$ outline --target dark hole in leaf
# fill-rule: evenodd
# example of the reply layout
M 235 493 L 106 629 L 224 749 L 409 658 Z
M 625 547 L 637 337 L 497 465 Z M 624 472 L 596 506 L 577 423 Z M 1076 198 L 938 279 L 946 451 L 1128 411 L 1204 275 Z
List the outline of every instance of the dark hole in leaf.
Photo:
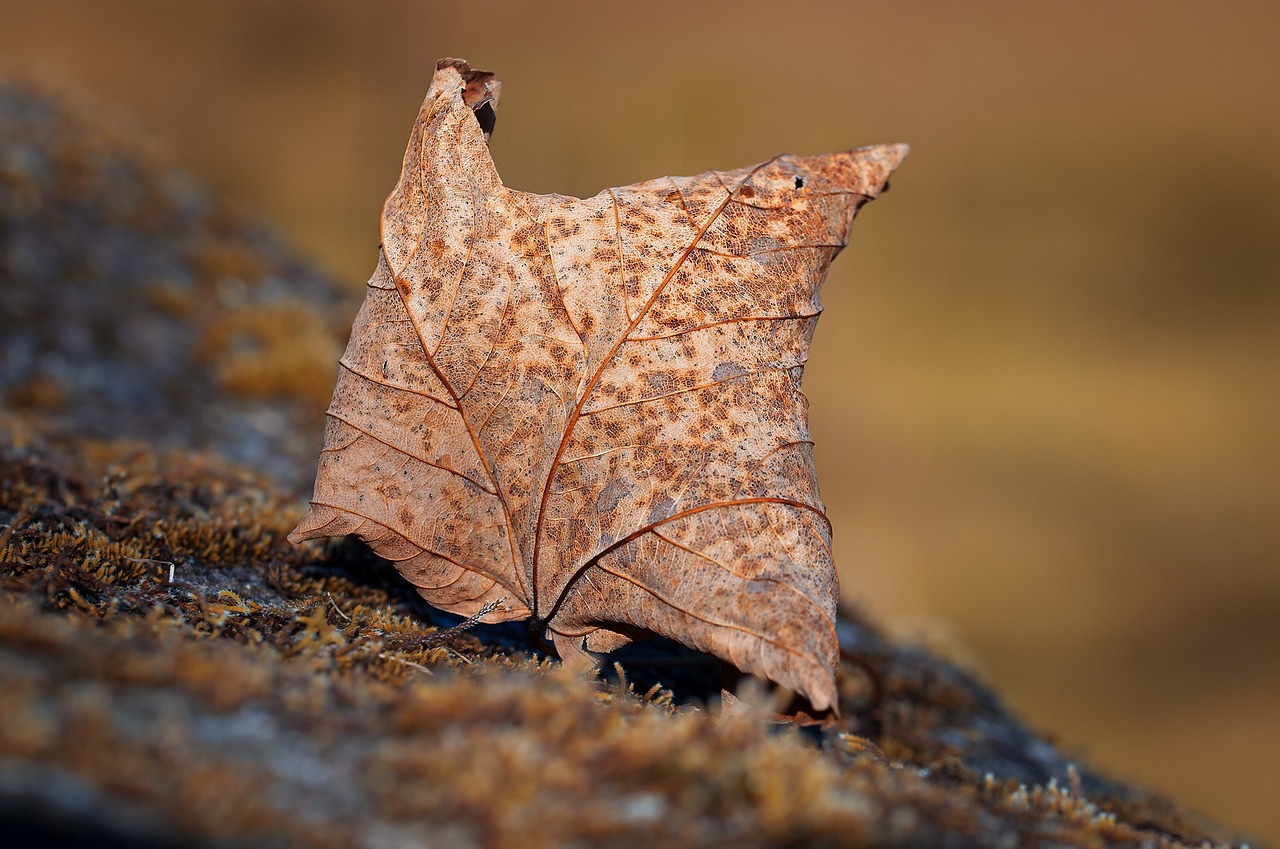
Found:
M 801 177 L 795 177 L 794 184 L 796 189 L 800 189 L 804 187 L 805 183 L 804 179 Z
M 487 137 L 491 135 L 496 121 L 496 111 L 491 102 L 485 101 L 479 108 L 474 111 L 477 120 L 482 130 Z

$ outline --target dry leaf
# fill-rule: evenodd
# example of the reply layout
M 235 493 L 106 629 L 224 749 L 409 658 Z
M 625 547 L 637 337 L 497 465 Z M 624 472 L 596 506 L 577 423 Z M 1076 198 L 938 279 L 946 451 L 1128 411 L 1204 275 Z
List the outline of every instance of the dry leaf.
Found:
M 812 460 L 801 374 L 819 310 L 818 287 L 859 206 L 879 194 L 907 147 L 893 144 L 816 157 L 781 156 L 754 167 L 687 178 L 665 178 L 603 192 L 591 199 L 522 193 L 503 186 L 486 146 L 499 91 L 497 79 L 458 60 L 441 60 L 411 136 L 399 183 L 386 202 L 382 219 L 382 253 L 343 359 L 327 425 L 312 507 L 290 539 L 357 534 L 398 568 L 431 604 L 465 616 L 503 598 L 486 622 L 536 617 L 568 662 L 619 646 L 640 633 L 657 632 L 799 691 L 819 710 L 835 704 L 837 582 Z

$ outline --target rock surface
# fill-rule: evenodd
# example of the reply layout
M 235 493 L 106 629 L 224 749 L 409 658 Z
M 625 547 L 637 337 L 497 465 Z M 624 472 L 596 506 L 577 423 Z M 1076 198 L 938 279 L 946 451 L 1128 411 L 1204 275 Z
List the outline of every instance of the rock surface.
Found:
M 285 251 L 265 230 L 252 226 L 144 149 L 125 130 L 43 94 L 10 84 L 0 86 L 0 304 L 5 330 L 0 336 L 0 397 L 6 409 L 43 431 L 73 438 L 130 438 L 156 445 L 210 451 L 268 473 L 291 488 L 308 486 L 327 403 L 357 290 L 340 294 L 327 279 Z
M 719 664 L 664 643 L 620 651 L 613 673 L 596 682 L 567 676 L 521 625 L 467 628 L 422 604 L 390 567 L 351 542 L 296 548 L 283 539 L 300 514 L 336 362 L 354 300 L 140 148 L 138 142 L 47 92 L 0 83 L 0 561 L 0 824 L 23 845 L 544 846 L 576 845 L 1187 846 L 1233 839 L 1167 801 L 1095 774 L 1011 715 L 979 681 L 924 650 L 887 641 L 854 614 L 842 619 L 841 720 L 822 731 L 774 725 L 763 707 L 721 716 Z

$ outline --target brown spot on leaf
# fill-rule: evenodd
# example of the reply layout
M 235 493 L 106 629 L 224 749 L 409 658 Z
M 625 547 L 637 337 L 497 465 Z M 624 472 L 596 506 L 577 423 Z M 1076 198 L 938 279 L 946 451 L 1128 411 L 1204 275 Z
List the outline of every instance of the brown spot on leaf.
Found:
M 614 511 L 619 503 L 632 491 L 632 487 L 622 480 L 614 479 L 602 489 L 596 500 L 595 507 L 597 513 L 610 513 Z

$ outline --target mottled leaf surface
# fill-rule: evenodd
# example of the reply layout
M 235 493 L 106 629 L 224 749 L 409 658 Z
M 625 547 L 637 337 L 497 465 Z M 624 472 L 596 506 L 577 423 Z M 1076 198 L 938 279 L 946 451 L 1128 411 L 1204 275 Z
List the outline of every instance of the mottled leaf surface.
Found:
M 502 599 L 489 621 L 537 617 L 567 661 L 621 645 L 640 632 L 657 632 L 799 691 L 820 710 L 835 704 L 837 580 L 814 469 L 801 376 L 820 307 L 818 288 L 860 205 L 878 195 L 907 148 L 892 144 L 815 157 L 781 156 L 750 168 L 644 182 L 583 199 L 518 192 L 502 185 L 487 146 L 500 87 L 492 74 L 442 59 L 413 129 L 401 177 L 383 209 L 381 255 L 344 355 L 329 414 L 312 505 L 291 540 L 356 533 L 397 567 L 433 605 L 466 616 Z

